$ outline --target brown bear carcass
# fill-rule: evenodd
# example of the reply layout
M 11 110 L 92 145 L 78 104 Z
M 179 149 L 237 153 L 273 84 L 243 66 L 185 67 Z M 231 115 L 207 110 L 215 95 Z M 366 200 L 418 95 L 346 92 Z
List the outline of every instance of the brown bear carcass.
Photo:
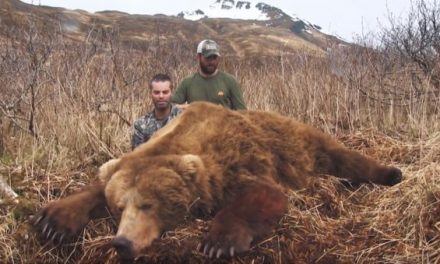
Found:
M 208 103 L 192 103 L 179 117 L 158 132 L 148 141 L 133 151 L 102 165 L 99 174 L 101 182 L 90 186 L 81 192 L 50 203 L 36 215 L 34 222 L 40 233 L 56 242 L 60 242 L 79 233 L 88 222 L 107 206 L 119 221 L 118 231 L 112 243 L 123 260 L 134 259 L 165 231 L 172 229 L 182 222 L 189 211 L 216 212 L 208 233 L 201 239 L 200 250 L 211 257 L 233 256 L 238 253 L 247 251 L 253 241 L 267 234 L 287 211 L 286 188 L 297 189 L 307 187 L 308 182 L 320 174 L 329 174 L 359 183 L 370 182 L 385 185 L 393 185 L 401 181 L 402 175 L 399 169 L 382 165 L 376 161 L 346 148 L 327 135 L 309 126 L 274 113 L 255 111 L 233 111 Z

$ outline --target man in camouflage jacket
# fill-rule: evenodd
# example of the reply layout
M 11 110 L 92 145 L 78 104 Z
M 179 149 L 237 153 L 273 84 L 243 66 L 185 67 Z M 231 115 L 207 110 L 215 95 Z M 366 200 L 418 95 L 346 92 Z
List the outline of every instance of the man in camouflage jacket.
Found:
M 132 149 L 149 140 L 152 135 L 158 130 L 167 124 L 172 119 L 178 115 L 182 110 L 174 104 L 171 103 L 171 95 L 172 83 L 169 76 L 165 74 L 156 74 L 150 82 L 151 99 L 154 105 L 154 109 L 134 122 L 134 126 L 132 138 Z

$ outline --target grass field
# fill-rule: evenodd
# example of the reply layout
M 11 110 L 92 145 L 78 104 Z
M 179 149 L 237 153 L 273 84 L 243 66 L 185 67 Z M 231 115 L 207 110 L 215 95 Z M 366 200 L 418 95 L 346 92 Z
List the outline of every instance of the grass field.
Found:
M 322 176 L 308 189 L 290 193 L 290 211 L 283 219 L 272 236 L 254 246 L 249 254 L 215 263 L 438 263 L 440 259 L 440 109 L 439 88 L 431 86 L 429 78 L 422 76 L 409 64 L 386 63 L 376 54 L 354 50 L 346 50 L 335 56 L 315 58 L 302 53 L 250 58 L 223 57 L 222 68 L 239 78 L 249 108 L 277 112 L 313 125 L 335 136 L 348 146 L 388 164 L 399 167 L 405 173 L 403 182 L 390 188 L 367 184 L 351 190 L 330 176 Z M 166 50 L 151 52 L 127 49 L 110 42 L 74 46 L 63 40 L 41 42 L 34 40 L 24 44 L 5 40 L 0 47 L 0 175 L 20 197 L 18 205 L 5 201 L 0 207 L 0 263 L 117 263 L 115 252 L 107 247 L 116 225 L 112 218 L 91 222 L 75 243 L 59 247 L 39 241 L 29 224 L 30 217 L 46 203 L 74 192 L 95 179 L 98 166 L 108 160 L 130 150 L 131 122 L 151 108 L 147 87 L 149 79 L 158 72 L 167 72 L 177 82 L 197 68 L 192 52 L 175 53 Z M 209 221 L 188 218 L 188 224 L 167 233 L 149 249 L 143 263 L 206 263 L 206 259 L 194 250 Z

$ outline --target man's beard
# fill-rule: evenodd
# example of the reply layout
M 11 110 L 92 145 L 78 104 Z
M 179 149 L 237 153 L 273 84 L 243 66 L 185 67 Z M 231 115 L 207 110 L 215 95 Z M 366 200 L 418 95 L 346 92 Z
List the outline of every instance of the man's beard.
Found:
M 154 102 L 155 108 L 158 110 L 165 110 L 169 108 L 170 106 L 170 101 L 162 101 L 158 102 Z
M 214 72 L 218 69 L 217 68 L 216 66 L 211 66 L 203 65 L 201 62 L 200 64 L 200 68 L 203 74 L 208 75 L 212 75 L 210 74 L 216 73 Z

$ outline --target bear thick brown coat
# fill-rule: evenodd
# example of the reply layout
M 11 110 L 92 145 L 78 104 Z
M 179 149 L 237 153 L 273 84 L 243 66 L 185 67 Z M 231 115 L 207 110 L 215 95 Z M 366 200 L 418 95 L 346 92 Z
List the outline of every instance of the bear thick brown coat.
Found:
M 386 185 L 400 183 L 402 175 L 399 169 L 382 165 L 376 161 L 344 147 L 329 136 L 311 127 L 274 113 L 254 111 L 233 111 L 207 103 L 193 103 L 176 119 L 158 132 L 148 141 L 133 151 L 106 163 L 100 169 L 100 178 L 102 183 L 91 186 L 82 192 L 51 203 L 40 211 L 35 220 L 36 225 L 44 236 L 58 242 L 76 234 L 107 205 L 120 221 L 116 236 L 112 243 L 122 259 L 132 259 L 137 256 L 165 231 L 173 228 L 184 220 L 185 215 L 191 212 L 216 212 L 209 231 L 201 241 L 200 250 L 211 257 L 229 256 L 249 250 L 252 241 L 268 233 L 287 210 L 287 199 L 284 188 L 298 189 L 307 187 L 308 182 L 321 173 L 349 179 L 354 182 L 370 182 Z

